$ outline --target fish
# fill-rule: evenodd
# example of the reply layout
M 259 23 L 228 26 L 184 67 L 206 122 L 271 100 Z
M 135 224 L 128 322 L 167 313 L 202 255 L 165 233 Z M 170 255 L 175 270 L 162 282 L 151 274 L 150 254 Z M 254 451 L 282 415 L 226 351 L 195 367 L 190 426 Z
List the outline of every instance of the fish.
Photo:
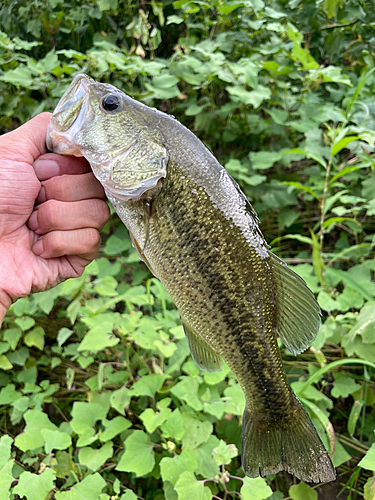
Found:
M 60 154 L 84 156 L 90 164 L 93 172 L 104 188 L 108 199 L 127 228 L 140 258 L 163 284 L 177 307 L 192 356 L 198 367 L 209 372 L 221 370 L 223 359 L 235 375 L 245 395 L 246 403 L 242 421 L 242 443 L 241 460 L 245 475 L 253 478 L 286 471 L 306 482 L 327 482 L 335 479 L 335 471 L 329 456 L 308 415 L 288 383 L 277 342 L 278 336 L 294 356 L 306 350 L 315 339 L 321 320 L 321 312 L 313 294 L 304 281 L 271 251 L 259 228 L 259 218 L 236 182 L 197 137 L 173 117 L 135 100 L 110 84 L 97 82 L 82 73 L 76 76 L 53 112 L 47 132 L 46 144 L 50 151 Z

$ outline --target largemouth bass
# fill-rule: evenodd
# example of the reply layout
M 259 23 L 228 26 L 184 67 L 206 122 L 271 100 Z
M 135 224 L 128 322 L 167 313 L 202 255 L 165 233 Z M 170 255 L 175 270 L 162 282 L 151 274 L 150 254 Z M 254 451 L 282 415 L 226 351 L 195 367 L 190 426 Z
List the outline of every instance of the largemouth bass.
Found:
M 237 184 L 195 135 L 172 117 L 138 102 L 111 85 L 99 83 L 85 75 L 77 75 L 52 115 L 47 136 L 47 146 L 52 152 L 86 157 L 95 175 L 102 184 L 111 203 L 128 229 L 140 257 L 165 286 L 179 311 L 192 356 L 201 370 L 220 371 L 223 358 L 235 375 L 246 397 L 242 435 L 242 464 L 245 474 L 251 477 L 263 476 L 285 470 L 308 482 L 332 481 L 335 477 L 335 471 L 328 455 L 310 419 L 288 384 L 277 343 L 278 335 L 292 353 L 297 354 L 306 349 L 314 340 L 320 324 L 320 310 L 314 297 L 304 281 L 271 252 L 259 228 L 256 214 Z

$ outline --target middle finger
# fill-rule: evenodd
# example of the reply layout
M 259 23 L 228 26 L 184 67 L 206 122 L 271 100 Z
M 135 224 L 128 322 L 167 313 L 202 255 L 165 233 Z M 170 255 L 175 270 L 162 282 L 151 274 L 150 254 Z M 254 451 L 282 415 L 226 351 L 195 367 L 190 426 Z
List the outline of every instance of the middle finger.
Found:
M 38 206 L 29 219 L 28 224 L 29 228 L 39 234 L 45 234 L 54 231 L 64 231 L 85 228 L 94 228 L 98 230 L 102 229 L 109 217 L 109 209 L 107 205 L 104 201 L 97 199 L 91 199 L 67 203 L 55 200 L 50 200 Z

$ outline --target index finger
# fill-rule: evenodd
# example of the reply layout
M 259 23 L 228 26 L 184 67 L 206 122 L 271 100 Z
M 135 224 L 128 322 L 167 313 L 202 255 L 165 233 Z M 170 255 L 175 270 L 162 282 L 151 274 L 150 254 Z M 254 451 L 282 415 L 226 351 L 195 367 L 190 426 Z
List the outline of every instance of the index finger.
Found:
M 88 163 L 83 157 L 68 156 L 64 156 L 53 153 L 46 153 L 37 158 L 34 164 L 35 173 L 40 181 L 46 180 L 59 175 L 77 175 L 86 173 L 91 171 L 90 165 Z

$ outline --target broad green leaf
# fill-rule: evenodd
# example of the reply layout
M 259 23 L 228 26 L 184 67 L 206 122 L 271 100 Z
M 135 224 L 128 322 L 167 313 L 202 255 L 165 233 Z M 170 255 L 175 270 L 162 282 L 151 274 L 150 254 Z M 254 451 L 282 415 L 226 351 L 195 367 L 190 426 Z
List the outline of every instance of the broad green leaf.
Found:
M 12 471 L 14 466 L 14 460 L 8 460 L 0 469 L 0 498 L 3 500 L 9 500 L 9 495 L 10 487 L 14 479 L 12 475 Z
M 200 411 L 203 407 L 202 403 L 198 396 L 198 393 L 200 377 L 195 376 L 193 377 L 181 377 L 181 379 L 170 391 L 173 395 L 177 397 L 182 401 L 186 402 L 190 407 L 198 411 Z
M 27 471 L 23 472 L 20 476 L 19 481 L 13 491 L 14 493 L 19 495 L 21 498 L 24 496 L 29 500 L 45 500 L 48 494 L 54 487 L 54 482 L 56 474 L 54 470 L 49 467 L 40 474 L 33 474 Z
M 360 467 L 374 471 L 375 469 L 375 443 L 373 443 L 369 450 L 368 450 L 366 454 L 358 464 Z
M 346 284 L 348 284 L 348 285 L 359 293 L 366 299 L 370 301 L 374 298 L 367 292 L 365 288 L 364 288 L 349 275 L 349 273 L 338 269 L 330 268 L 329 272 L 334 276 L 335 276 Z
M 229 464 L 234 457 L 238 456 L 238 450 L 234 444 L 227 445 L 223 440 L 220 440 L 218 447 L 214 448 L 213 453 L 214 461 L 219 465 L 225 464 Z
M 369 478 L 365 485 L 364 486 L 364 500 L 375 500 L 375 474 L 373 477 Z
M 195 451 L 188 449 L 184 449 L 179 456 L 177 455 L 172 458 L 168 457 L 164 457 L 160 462 L 160 470 L 163 481 L 169 481 L 174 486 L 182 473 L 186 471 L 193 472 L 197 471 L 198 464 L 195 455 Z
M 12 350 L 15 350 L 22 335 L 22 331 L 20 328 L 16 327 L 15 328 L 11 328 L 4 331 L 3 334 L 3 340 L 7 342 L 10 346 Z
M 39 326 L 34 328 L 25 335 L 24 340 L 25 344 L 29 347 L 35 347 L 39 349 L 39 350 L 43 350 L 44 346 L 44 339 L 45 333 L 43 328 Z
M 182 439 L 182 443 L 184 448 L 189 448 L 193 449 L 200 445 L 208 440 L 212 432 L 213 428 L 212 423 L 207 420 L 203 421 L 200 420 L 187 413 L 183 413 L 182 416 L 184 424 L 185 433 Z
M 124 387 L 122 387 L 122 388 L 112 392 L 111 395 L 110 400 L 111 406 L 117 410 L 120 414 L 125 415 L 125 411 L 124 410 L 129 404 L 131 400 L 132 394 L 128 388 Z
M 105 408 L 102 405 L 95 403 L 78 402 L 73 403 L 72 416 L 73 418 L 70 424 L 74 432 L 78 434 L 81 434 L 89 428 L 94 426 L 95 423 L 99 420 L 103 420 L 106 416 L 107 413 Z
M 292 500 L 316 500 L 318 499 L 318 495 L 316 491 L 303 482 L 300 482 L 298 485 L 294 485 L 290 487 L 289 492 L 289 496 L 290 496 Z
M 155 462 L 155 455 L 153 451 L 153 446 L 148 435 L 142 431 L 136 430 L 125 440 L 125 452 L 122 456 L 116 468 L 119 471 L 134 472 L 138 478 L 139 477 L 149 473 L 154 468 Z
M 13 442 L 13 440 L 10 436 L 6 435 L 4 435 L 0 437 L 0 469 L 4 467 L 7 463 L 11 456 L 11 446 Z
M 13 368 L 13 366 L 11 362 L 9 360 L 5 355 L 1 355 L 0 358 L 0 369 L 3 370 L 9 370 Z
M 331 393 L 334 398 L 342 397 L 345 398 L 352 394 L 361 388 L 361 386 L 355 382 L 355 380 L 351 377 L 342 373 L 337 373 L 333 375 L 335 380 L 333 386 Z
M 102 422 L 106 429 L 100 434 L 100 440 L 103 442 L 113 439 L 117 435 L 130 428 L 132 424 L 126 419 L 122 417 L 116 417 L 110 420 L 103 420 Z
M 205 477 L 208 478 L 214 477 L 219 474 L 219 467 L 215 461 L 213 457 L 213 451 L 219 444 L 219 440 L 215 435 L 211 435 L 207 441 L 202 444 L 194 450 L 196 459 L 198 464 L 197 471 Z
M 91 470 L 95 472 L 111 457 L 113 453 L 113 448 L 112 443 L 113 442 L 109 441 L 100 448 L 93 448 L 89 447 L 81 448 L 78 454 L 79 463 L 87 467 Z
M 48 429 L 41 429 L 41 433 L 44 438 L 45 442 L 45 451 L 47 454 L 54 450 L 64 450 L 70 446 L 72 442 L 70 435 L 66 433 L 59 430 L 55 431 Z
M 272 493 L 271 489 L 263 478 L 257 477 L 259 478 L 251 478 L 245 477 L 243 484 L 240 491 L 242 496 L 242 500 L 264 500 L 269 497 Z
M 155 431 L 157 427 L 159 427 L 168 419 L 172 412 L 171 408 L 164 408 L 159 412 L 155 412 L 152 408 L 148 408 L 142 413 L 141 413 L 139 417 L 142 421 L 148 433 L 151 434 Z
M 132 391 L 132 395 L 137 396 L 147 396 L 154 397 L 156 392 L 160 390 L 166 378 L 169 378 L 165 375 L 157 374 L 151 374 L 144 376 L 133 385 Z
M 59 492 L 55 494 L 56 500 L 99 500 L 99 495 L 106 485 L 105 480 L 97 473 L 86 477 L 80 482 L 72 487 L 69 491 L 63 492 Z
M 112 332 L 113 324 L 112 322 L 104 322 L 96 327 L 89 330 L 80 344 L 77 351 L 86 351 L 97 352 L 102 350 L 108 347 L 113 347 L 119 343 L 119 339 L 114 336 Z
M 29 410 L 23 415 L 26 422 L 26 426 L 24 432 L 16 436 L 15 441 L 15 445 L 23 451 L 33 450 L 44 445 L 44 438 L 41 432 L 44 429 L 54 431 L 58 431 L 55 425 L 51 423 L 46 414 L 38 410 Z
M 178 500 L 211 500 L 212 496 L 211 491 L 208 487 L 205 487 L 203 481 L 198 481 L 193 473 L 188 471 L 184 471 L 180 476 L 178 480 L 175 485 L 175 489 L 178 494 Z
M 138 500 L 138 498 L 131 490 L 127 490 L 119 499 L 120 500 Z
M 184 424 L 182 416 L 180 411 L 177 407 L 165 422 L 161 426 L 161 430 L 164 437 L 168 438 L 172 438 L 177 441 L 181 441 L 182 438 L 185 432 Z
M 335 442 L 335 451 L 333 456 L 332 457 L 332 462 L 335 468 L 339 466 L 345 462 L 349 461 L 352 457 L 338 440 L 336 437 Z

